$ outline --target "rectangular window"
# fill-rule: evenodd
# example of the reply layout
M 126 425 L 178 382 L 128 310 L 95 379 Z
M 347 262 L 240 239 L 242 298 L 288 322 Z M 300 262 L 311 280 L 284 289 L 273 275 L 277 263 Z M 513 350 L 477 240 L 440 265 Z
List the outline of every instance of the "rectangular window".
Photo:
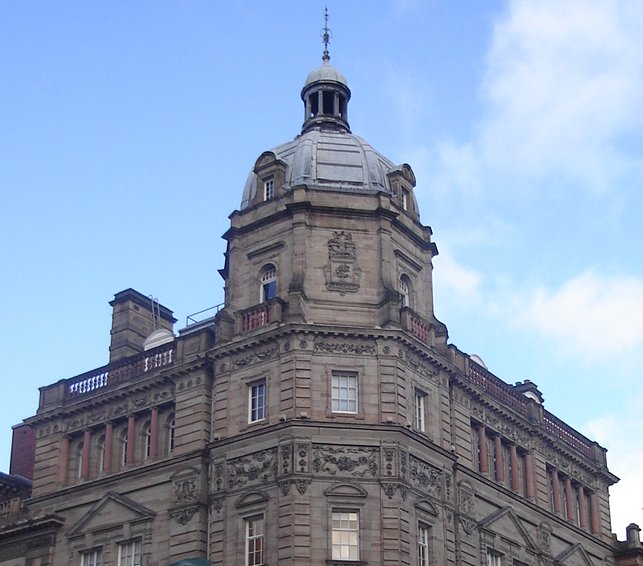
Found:
M 357 400 L 357 374 L 353 372 L 333 372 L 332 377 L 332 390 L 331 394 L 332 402 L 332 412 L 347 413 L 356 414 L 358 409 Z
M 501 555 L 493 551 L 489 550 L 487 550 L 487 566 L 502 566 L 502 559 Z
M 80 559 L 80 566 L 102 566 L 102 549 L 93 549 L 95 550 L 81 552 Z
M 359 516 L 357 511 L 334 510 L 332 513 L 332 560 L 359 560 Z
M 249 385 L 248 389 L 249 399 L 249 422 L 256 422 L 265 419 L 266 385 L 265 379 L 263 380 Z
M 414 395 L 414 425 L 416 429 L 420 431 L 425 432 L 425 404 L 426 394 L 421 391 L 416 389 Z
M 418 527 L 417 545 L 418 557 L 418 566 L 429 566 L 429 536 L 428 538 L 429 528 L 425 525 L 419 522 Z
M 258 515 L 245 520 L 246 527 L 245 546 L 246 566 L 260 566 L 264 564 L 264 520 L 263 515 Z
M 270 200 L 274 198 L 274 180 L 271 176 L 271 178 L 265 179 L 264 182 L 264 200 L 266 201 Z
M 118 566 L 141 566 L 141 542 L 139 538 L 125 543 L 118 544 Z

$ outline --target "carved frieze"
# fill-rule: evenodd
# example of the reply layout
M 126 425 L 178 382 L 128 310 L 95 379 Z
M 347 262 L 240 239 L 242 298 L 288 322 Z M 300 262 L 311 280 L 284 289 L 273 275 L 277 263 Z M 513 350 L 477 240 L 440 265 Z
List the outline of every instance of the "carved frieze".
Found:
M 336 342 L 316 341 L 314 344 L 315 351 L 337 354 L 367 354 L 376 355 L 376 348 L 374 344 L 367 344 L 352 342 Z
M 264 484 L 276 478 L 278 466 L 277 462 L 278 458 L 277 448 L 271 448 L 229 461 L 227 466 L 228 474 L 228 487 L 231 489 Z
M 280 349 L 278 344 L 273 344 L 268 347 L 247 352 L 239 356 L 234 360 L 234 364 L 239 367 L 243 367 L 277 357 L 279 353 Z
M 328 262 L 323 269 L 326 280 L 326 286 L 328 290 L 338 292 L 342 295 L 348 292 L 353 293 L 358 291 L 360 287 L 361 270 L 358 266 L 357 261 L 357 250 L 356 245 L 353 239 L 352 233 L 341 231 L 339 232 L 334 232 L 332 238 L 328 240 Z
M 413 371 L 418 374 L 439 384 L 438 372 L 426 361 L 405 349 L 400 348 L 398 351 L 398 358 L 408 367 Z
M 379 448 L 363 447 L 328 446 L 318 445 L 313 448 L 313 472 L 335 476 L 370 477 L 376 477 L 378 473 L 378 462 Z
M 423 461 L 413 456 L 409 456 L 409 478 L 411 485 L 437 498 L 441 498 L 443 491 L 443 472 L 442 470 Z

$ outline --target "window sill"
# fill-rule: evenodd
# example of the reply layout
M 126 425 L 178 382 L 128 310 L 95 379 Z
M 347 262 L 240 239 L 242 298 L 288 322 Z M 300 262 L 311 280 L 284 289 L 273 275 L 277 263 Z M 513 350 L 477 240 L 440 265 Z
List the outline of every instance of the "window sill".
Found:
M 328 566 L 364 566 L 368 563 L 366 561 L 354 560 L 334 560 L 330 559 L 325 561 Z

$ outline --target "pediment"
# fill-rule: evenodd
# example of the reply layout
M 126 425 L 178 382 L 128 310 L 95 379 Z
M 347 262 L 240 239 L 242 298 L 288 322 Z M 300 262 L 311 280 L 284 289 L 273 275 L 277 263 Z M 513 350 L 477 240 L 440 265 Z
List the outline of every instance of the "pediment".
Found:
M 109 529 L 111 527 L 121 526 L 126 523 L 137 522 L 142 520 L 151 519 L 156 515 L 155 512 L 139 504 L 128 498 L 113 492 L 108 492 L 105 496 L 92 506 L 90 510 L 82 516 L 66 535 L 72 537 L 99 530 Z
M 415 504 L 416 509 L 421 512 L 434 516 L 438 516 L 439 512 L 435 505 L 430 501 L 426 499 L 422 499 Z
M 537 550 L 536 544 L 519 518 L 511 507 L 504 507 L 487 516 L 479 522 L 479 527 L 493 532 L 504 538 L 508 539 L 534 551 Z
M 344 483 L 342 484 L 335 485 L 325 490 L 324 494 L 328 497 L 355 498 L 367 498 L 367 492 L 362 488 L 353 484 Z
M 241 508 L 246 507 L 257 504 L 262 504 L 268 501 L 268 497 L 265 493 L 258 491 L 253 491 L 238 498 L 235 503 L 235 508 Z
M 594 566 L 594 562 L 589 557 L 587 553 L 584 549 L 581 544 L 578 543 L 568 548 L 559 554 L 555 559 L 556 564 L 559 564 L 567 566 Z

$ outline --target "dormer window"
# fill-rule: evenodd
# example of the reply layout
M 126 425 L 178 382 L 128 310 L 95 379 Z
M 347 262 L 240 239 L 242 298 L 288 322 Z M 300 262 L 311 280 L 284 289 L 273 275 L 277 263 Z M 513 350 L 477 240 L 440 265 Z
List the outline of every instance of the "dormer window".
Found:
M 410 307 L 410 287 L 411 287 L 409 278 L 405 275 L 401 275 L 399 283 L 400 300 L 401 308 Z
M 274 180 L 273 176 L 268 178 L 264 179 L 264 189 L 263 193 L 264 197 L 264 201 L 272 200 L 274 197 Z
M 406 211 L 408 210 L 408 208 L 409 194 L 407 190 L 403 189 L 401 191 L 401 201 L 402 209 Z

